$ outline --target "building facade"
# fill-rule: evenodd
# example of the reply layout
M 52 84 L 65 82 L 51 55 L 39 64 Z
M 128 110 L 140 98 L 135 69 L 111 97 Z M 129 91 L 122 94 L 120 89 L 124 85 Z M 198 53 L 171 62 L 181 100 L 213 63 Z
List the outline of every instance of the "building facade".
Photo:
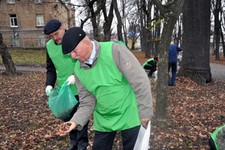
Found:
M 49 39 L 44 35 L 43 31 L 45 24 L 51 19 L 56 19 L 60 20 L 65 28 L 69 28 L 75 25 L 75 11 L 74 9 L 68 0 L 28 0 L 0 0 L 0 33 L 2 33 L 4 42 L 8 47 L 32 48 L 45 48 L 45 42 Z

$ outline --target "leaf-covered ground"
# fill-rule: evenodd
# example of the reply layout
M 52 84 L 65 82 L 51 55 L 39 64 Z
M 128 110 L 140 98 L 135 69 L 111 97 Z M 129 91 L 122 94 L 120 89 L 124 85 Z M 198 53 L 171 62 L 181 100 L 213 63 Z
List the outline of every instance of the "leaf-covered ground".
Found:
M 61 121 L 54 117 L 46 104 L 47 98 L 44 91 L 45 87 L 45 73 L 41 72 L 22 72 L 17 75 L 12 77 L 4 75 L 4 73 L 0 71 L 0 144 L 0 150 L 35 150 L 39 149 L 46 150 L 62 150 L 69 145 L 68 137 L 61 137 L 57 136 L 55 131 Z M 168 119 L 165 125 L 157 126 L 154 122 L 154 117 L 153 119 L 151 135 L 151 150 L 172 149 L 198 149 L 207 150 L 209 133 L 213 131 L 225 122 L 225 81 L 214 82 L 204 86 L 197 85 L 188 79 L 182 78 L 177 78 L 176 87 L 168 87 L 169 94 L 168 105 Z M 93 142 L 93 138 L 92 119 L 89 125 L 89 136 L 90 142 L 88 149 L 90 150 Z M 114 145 L 114 149 L 121 150 L 121 143 L 119 134 L 118 133 Z M 145 60 L 143 53 L 137 53 L 136 56 L 142 64 Z M 151 81 L 154 100 L 156 94 L 155 90 L 156 84 L 154 80 L 149 80 Z M 211 60 L 216 63 L 225 64 L 224 57 L 222 61 L 216 62 L 212 56 Z
M 12 77 L 7 76 L 0 72 L 0 125 L 0 149 L 7 150 L 29 150 L 33 149 L 54 150 L 62 150 L 69 145 L 68 137 L 58 137 L 55 133 L 57 126 L 61 121 L 55 118 L 51 113 L 46 103 L 47 99 L 44 92 L 45 86 L 45 72 L 24 72 Z M 207 150 L 209 133 L 213 131 L 225 122 L 225 81 L 214 82 L 209 84 L 206 86 L 200 86 L 188 79 L 178 77 L 175 87 L 168 87 L 169 94 L 168 107 L 168 119 L 164 126 L 158 126 L 153 123 L 152 125 L 151 140 L 151 150 L 174 149 L 184 149 Z M 93 140 L 93 130 L 90 123 L 89 131 L 90 144 L 88 148 L 90 150 Z M 121 149 L 120 137 L 118 134 L 114 145 L 114 149 Z M 153 95 L 155 100 L 155 89 L 156 85 L 155 81 L 151 80 Z
M 206 86 L 200 86 L 188 79 L 182 78 L 177 78 L 176 87 L 169 87 L 168 113 L 168 123 L 166 128 L 154 126 L 154 124 L 152 128 L 154 133 L 151 135 L 152 141 L 151 140 L 152 149 L 185 149 L 204 150 L 208 149 L 208 140 L 210 132 L 213 132 L 217 127 L 222 125 L 225 121 L 225 112 L 224 114 L 225 106 L 225 81 L 211 83 Z

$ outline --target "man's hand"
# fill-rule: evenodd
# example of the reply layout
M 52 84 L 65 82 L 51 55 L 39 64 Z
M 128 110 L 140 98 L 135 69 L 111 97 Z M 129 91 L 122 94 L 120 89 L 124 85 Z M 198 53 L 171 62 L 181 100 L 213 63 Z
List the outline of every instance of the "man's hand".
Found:
M 52 88 L 52 86 L 50 85 L 48 85 L 45 90 L 47 96 L 49 96 L 51 92 Z
M 71 121 L 68 122 L 66 122 L 60 125 L 59 128 L 59 132 L 58 130 L 57 135 L 61 136 L 65 136 L 65 135 L 69 134 L 69 132 L 73 130 L 74 128 L 75 130 L 76 125 L 77 124 Z
M 72 75 L 67 78 L 68 84 L 67 83 L 68 86 L 72 84 L 75 84 L 75 79 L 74 75 Z
M 152 119 L 150 118 L 143 118 L 145 119 L 141 119 L 141 122 L 142 126 L 146 128 L 148 124 L 148 122 Z

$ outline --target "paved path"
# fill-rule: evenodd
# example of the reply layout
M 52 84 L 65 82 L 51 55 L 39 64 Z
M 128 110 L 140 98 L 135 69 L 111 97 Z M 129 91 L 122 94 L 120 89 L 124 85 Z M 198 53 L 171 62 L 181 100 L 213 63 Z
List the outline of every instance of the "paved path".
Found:
M 210 63 L 211 71 L 213 80 L 225 80 L 225 65 L 218 64 L 212 63 Z M 20 65 L 16 65 L 16 70 L 21 71 L 35 71 L 46 72 L 46 70 L 45 66 L 28 66 Z M 0 64 L 0 70 L 5 70 L 5 68 L 3 64 Z
M 212 79 L 215 80 L 225 80 L 225 65 L 218 64 L 212 63 L 210 63 L 211 71 L 212 75 Z
M 43 66 L 32 66 L 20 65 L 16 65 L 16 70 L 21 71 L 35 71 L 46 72 L 46 68 Z M 0 64 L 0 70 L 5 70 L 5 68 L 3 64 Z

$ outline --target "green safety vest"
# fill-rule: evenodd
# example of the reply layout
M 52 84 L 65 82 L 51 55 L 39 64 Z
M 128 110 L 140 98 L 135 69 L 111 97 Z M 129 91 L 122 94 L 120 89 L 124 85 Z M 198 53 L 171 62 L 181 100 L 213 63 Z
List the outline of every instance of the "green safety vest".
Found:
M 151 58 L 147 60 L 142 66 L 144 67 L 145 65 L 150 66 L 148 63 L 148 62 L 153 61 L 154 61 L 154 58 Z
M 64 55 L 62 52 L 62 48 L 61 44 L 57 46 L 53 40 L 49 40 L 46 45 L 48 54 L 52 61 L 55 67 L 57 76 L 57 86 L 60 87 L 61 87 L 64 82 L 66 81 L 69 76 L 74 74 L 74 67 L 76 60 L 71 58 L 70 55 Z M 76 95 L 78 94 L 76 85 L 72 84 L 74 85 L 70 85 L 72 91 L 74 95 Z
M 93 68 L 89 69 L 80 68 L 80 63 L 81 62 L 77 61 L 75 66 L 76 74 L 78 78 L 84 87 L 91 93 L 95 96 L 96 100 L 96 104 L 94 112 L 94 128 L 96 131 L 107 132 L 115 131 L 119 131 L 131 128 L 140 125 L 140 120 L 139 116 L 136 96 L 132 88 L 125 77 L 121 73 L 114 62 L 112 54 L 112 46 L 113 42 L 101 42 L 100 45 L 101 49 L 99 53 L 98 59 L 96 64 Z
M 216 149 L 217 150 L 223 150 L 220 148 L 220 144 L 224 144 L 219 141 L 224 140 L 225 141 L 224 137 L 225 135 L 225 125 L 218 127 L 211 135 L 210 133 L 211 143 L 213 143 L 213 144 Z

